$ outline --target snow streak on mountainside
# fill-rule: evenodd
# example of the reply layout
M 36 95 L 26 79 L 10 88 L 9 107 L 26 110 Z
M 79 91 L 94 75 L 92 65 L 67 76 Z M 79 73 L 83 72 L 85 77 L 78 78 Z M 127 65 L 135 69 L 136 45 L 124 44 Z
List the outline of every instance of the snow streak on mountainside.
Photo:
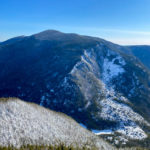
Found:
M 103 149 L 108 150 L 108 149 L 113 150 L 113 147 L 112 147 L 101 139 L 85 129 L 81 127 L 73 120 L 69 117 L 63 114 L 54 112 L 44 108 L 38 106 L 34 104 L 24 102 L 18 99 L 11 99 L 11 98 L 7 100 L 0 99 L 0 146 L 7 146 L 11 145 L 18 148 L 22 145 L 28 145 L 26 144 L 35 145 L 58 145 L 63 143 L 67 146 L 71 145 L 75 147 L 79 147 L 78 146 L 81 148 L 84 146 L 91 149 L 95 147 L 99 149 Z
M 126 103 L 129 103 L 129 100 L 122 95 L 122 94 L 115 91 L 115 85 L 112 83 L 113 79 L 118 78 L 123 75 L 126 71 L 125 71 L 124 67 L 126 64 L 125 60 L 123 59 L 119 53 L 111 51 L 112 50 L 107 49 L 104 54 L 102 54 L 103 48 L 103 46 L 99 45 L 98 44 L 95 48 L 84 50 L 84 54 L 85 55 L 81 56 L 81 61 L 76 64 L 72 70 L 70 74 L 72 75 L 75 82 L 77 82 L 77 85 L 81 85 L 79 87 L 86 100 L 86 104 L 84 108 L 80 108 L 79 112 L 80 111 L 82 111 L 88 108 L 93 102 L 93 96 L 97 94 L 96 103 L 99 110 L 97 114 L 93 114 L 93 118 L 97 119 L 99 118 L 103 118 L 104 120 L 108 120 L 117 122 L 117 127 L 113 128 L 114 132 L 122 133 L 125 137 L 133 139 L 143 139 L 147 137 L 146 133 L 142 130 L 136 122 L 140 123 L 144 123 L 149 126 L 149 125 L 145 119 L 137 113 L 132 110 Z M 97 86 L 95 90 L 97 91 L 93 91 L 93 86 Z M 93 84 L 98 84 L 96 85 Z

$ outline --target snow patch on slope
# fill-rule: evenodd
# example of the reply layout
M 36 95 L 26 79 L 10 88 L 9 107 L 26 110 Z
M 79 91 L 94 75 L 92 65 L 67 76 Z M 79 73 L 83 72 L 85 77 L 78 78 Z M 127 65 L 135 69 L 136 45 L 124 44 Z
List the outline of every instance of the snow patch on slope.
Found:
M 103 63 L 103 72 L 102 76 L 103 80 L 105 83 L 109 83 L 111 80 L 112 79 L 115 77 L 116 77 L 121 74 L 125 72 L 125 71 L 122 66 L 124 66 L 126 64 L 122 57 L 118 55 L 114 57 L 111 61 L 109 57 L 111 57 L 110 52 L 108 49 L 107 56 L 104 58 Z M 118 63 L 118 64 L 114 62 L 117 61 Z
M 132 139 L 136 139 L 141 140 L 146 138 L 147 136 L 145 133 L 139 126 L 135 125 L 136 126 L 126 126 L 123 128 L 118 129 L 117 132 L 127 136 L 128 137 L 130 137 Z
M 131 108 L 124 104 L 116 102 L 110 99 L 105 99 L 107 100 L 103 100 L 100 102 L 102 107 L 102 111 L 101 114 L 100 114 L 103 119 L 115 121 L 119 122 L 118 129 L 117 127 L 116 132 L 120 133 L 130 138 L 135 139 L 143 139 L 147 137 L 146 133 L 134 122 L 142 122 L 146 124 L 147 124 L 143 117 L 133 111 Z
M 141 117 L 141 116 L 134 112 L 133 111 L 130 107 L 122 103 L 115 102 L 115 101 L 108 98 L 106 99 L 105 99 L 100 102 L 102 107 L 101 117 L 104 117 L 102 118 L 116 121 L 124 121 L 122 122 L 127 123 L 131 121 L 131 120 L 134 121 L 139 121 L 141 122 L 145 120 Z

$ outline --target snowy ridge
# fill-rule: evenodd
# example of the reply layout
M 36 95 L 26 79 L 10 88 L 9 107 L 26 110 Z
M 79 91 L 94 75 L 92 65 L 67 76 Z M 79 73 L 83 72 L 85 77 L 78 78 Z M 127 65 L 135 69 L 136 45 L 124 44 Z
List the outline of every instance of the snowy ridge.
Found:
M 85 55 L 81 56 L 81 61 L 78 62 L 73 68 L 69 74 L 77 79 L 76 82 L 78 85 L 82 85 L 79 87 L 87 102 L 87 106 L 86 104 L 85 108 L 89 107 L 91 102 L 88 100 L 91 99 L 95 93 L 91 93 L 91 91 L 93 88 L 93 86 L 94 82 L 98 81 L 99 86 L 102 86 L 99 84 L 101 84 L 97 79 L 98 76 L 100 76 L 99 67 L 96 61 L 94 49 L 91 49 L 87 51 L 85 49 L 84 54 Z M 93 84 L 90 83 L 91 81 Z M 94 79 L 96 80 L 93 80 Z M 90 79 L 90 82 L 89 81 Z M 96 83 L 95 84 L 96 86 Z
M 81 127 L 75 121 L 63 114 L 48 110 L 37 105 L 24 102 L 18 99 L 11 99 L 11 98 L 5 101 L 1 100 L 0 101 L 0 146 L 5 146 L 12 145 L 19 148 L 22 145 L 28 145 L 26 144 L 35 145 L 56 145 L 62 143 L 66 145 L 72 145 L 76 147 L 77 146 L 81 147 L 84 146 L 91 148 L 95 146 L 99 149 L 104 148 L 105 150 L 109 149 L 113 149 L 110 145 L 104 142 L 104 141 L 85 129 Z

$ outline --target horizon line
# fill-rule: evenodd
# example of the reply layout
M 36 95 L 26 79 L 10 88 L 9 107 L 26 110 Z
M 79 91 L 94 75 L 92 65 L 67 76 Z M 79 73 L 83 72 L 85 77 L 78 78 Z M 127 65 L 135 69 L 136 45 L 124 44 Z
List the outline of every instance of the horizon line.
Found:
M 119 29 L 110 29 L 94 28 L 90 28 L 86 27 L 88 28 L 84 28 L 83 32 L 76 32 L 63 31 L 55 29 L 47 29 L 50 30 L 54 30 L 65 33 L 70 33 L 79 34 L 79 35 L 95 37 L 103 39 L 107 41 L 109 41 L 116 44 L 125 46 L 130 45 L 150 45 L 150 37 L 150 32 L 142 31 L 121 30 Z M 38 31 L 34 33 L 30 32 L 26 34 L 18 35 L 20 34 L 12 34 L 8 36 L 10 37 L 6 36 L 6 37 L 1 39 L 1 36 L 0 38 L 0 42 L 4 42 L 12 38 L 18 37 L 21 36 L 30 36 L 47 30 L 43 30 L 38 32 Z M 109 36 L 111 37 L 100 36 L 98 32 L 103 32 L 103 34 L 108 32 L 112 32 L 109 34 L 112 35 L 112 33 L 121 34 L 132 34 L 130 35 L 134 36 L 136 35 L 135 39 L 134 37 L 130 37 L 130 38 L 126 36 L 122 37 L 117 37 Z M 149 37 L 147 37 L 141 38 L 140 35 L 147 36 L 149 36 Z M 89 33 L 89 34 L 84 31 L 90 31 Z M 81 27 L 79 31 L 82 31 Z M 92 32 L 93 30 L 93 35 Z M 136 36 L 139 35 L 138 37 Z M 91 34 L 90 33 L 91 31 Z

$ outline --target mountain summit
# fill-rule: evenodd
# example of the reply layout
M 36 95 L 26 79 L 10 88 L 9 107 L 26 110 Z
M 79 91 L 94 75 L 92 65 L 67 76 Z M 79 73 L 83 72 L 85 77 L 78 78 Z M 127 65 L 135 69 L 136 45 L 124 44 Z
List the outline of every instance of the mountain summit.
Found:
M 63 112 L 73 117 L 77 121 L 98 134 L 115 145 L 122 146 L 129 144 L 134 146 L 141 145 L 147 147 L 147 142 L 150 138 L 149 134 L 150 132 L 150 82 L 150 72 L 139 59 L 130 53 L 130 47 L 123 47 L 95 37 L 83 36 L 75 34 L 67 34 L 52 30 L 49 30 L 30 36 L 20 38 L 10 42 L 6 41 L 0 44 L 0 67 L 1 71 L 0 76 L 0 97 L 17 97 L 27 101 L 34 102 L 40 105 L 54 110 Z M 110 130 L 109 136 L 105 131 L 105 133 L 101 134 L 101 130 L 103 131 Z

